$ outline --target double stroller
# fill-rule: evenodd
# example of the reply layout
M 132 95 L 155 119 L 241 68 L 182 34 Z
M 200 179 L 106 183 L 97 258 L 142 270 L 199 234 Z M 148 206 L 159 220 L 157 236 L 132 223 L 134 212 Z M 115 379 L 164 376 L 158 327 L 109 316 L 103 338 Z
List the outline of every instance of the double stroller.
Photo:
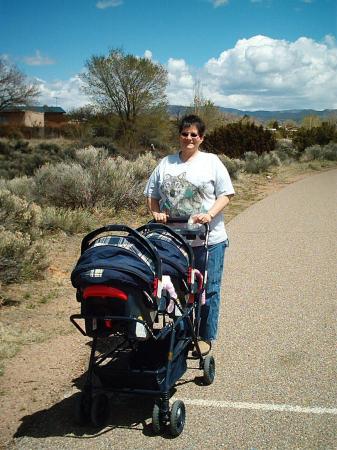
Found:
M 172 436 L 178 436 L 184 429 L 186 412 L 183 401 L 177 400 L 170 404 L 174 386 L 187 370 L 187 360 L 192 349 L 196 350 L 199 369 L 203 371 L 203 384 L 208 385 L 213 382 L 215 375 L 215 362 L 212 355 L 202 356 L 198 343 L 198 336 L 201 306 L 204 300 L 205 278 L 194 266 L 194 257 L 190 241 L 200 237 L 205 245 L 205 268 L 207 263 L 208 224 L 199 228 L 187 227 L 186 218 L 172 220 L 182 222 L 181 228 L 172 228 L 163 224 L 149 223 L 136 229 L 123 225 L 108 225 L 93 231 L 83 238 L 81 249 L 81 255 L 71 275 L 71 281 L 76 290 L 76 296 L 82 311 L 69 317 L 71 321 L 82 334 L 92 338 L 90 360 L 85 382 L 81 392 L 77 394 L 75 409 L 75 420 L 82 425 L 90 421 L 99 428 L 105 424 L 109 410 L 109 396 L 116 394 L 148 395 L 153 398 L 152 425 L 154 433 L 159 434 L 167 429 Z

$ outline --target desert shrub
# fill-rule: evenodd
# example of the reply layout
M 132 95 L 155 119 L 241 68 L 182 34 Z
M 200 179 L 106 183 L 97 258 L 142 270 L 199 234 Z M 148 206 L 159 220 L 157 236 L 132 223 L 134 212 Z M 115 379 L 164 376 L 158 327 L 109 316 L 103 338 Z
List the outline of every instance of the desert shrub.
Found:
M 56 163 L 73 159 L 75 151 L 73 147 L 68 147 L 64 148 L 54 143 L 42 142 L 35 146 L 31 146 L 28 141 L 19 140 L 15 141 L 0 142 L 0 162 L 1 166 L 0 173 L 0 177 L 7 178 L 11 178 L 26 175 L 31 177 L 38 168 L 47 163 Z
M 21 129 L 21 127 L 10 125 L 1 125 L 0 128 L 0 137 L 5 137 L 11 139 L 20 139 L 24 138 L 24 134 Z
M 6 230 L 2 225 L 0 228 L 0 281 L 6 284 L 26 280 L 32 279 L 40 275 L 47 267 L 46 253 L 44 248 L 41 243 L 32 241 L 31 237 L 26 233 L 15 231 Z
M 336 161 L 337 159 L 337 143 L 332 142 L 324 146 L 314 145 L 306 148 L 303 153 L 301 157 L 301 161 L 325 160 Z
M 108 157 L 108 150 L 101 148 L 96 148 L 93 146 L 88 146 L 88 147 L 76 150 L 75 154 L 75 158 L 78 163 L 84 168 L 90 168 L 98 164 L 99 165 L 102 161 Z
M 73 210 L 62 208 L 50 207 L 46 207 L 42 209 L 42 213 L 41 228 L 45 230 L 61 230 L 67 233 L 72 234 L 88 231 L 94 228 L 96 224 L 94 219 L 88 210 L 79 209 Z
M 276 143 L 275 151 L 281 162 L 286 163 L 288 163 L 298 158 L 298 154 L 292 143 L 292 141 L 288 139 L 281 139 L 283 140 L 278 140 Z
M 34 203 L 30 203 L 23 199 L 13 194 L 9 190 L 3 189 L 0 192 L 0 222 L 2 226 L 9 230 L 27 233 L 33 238 L 38 234 L 41 221 L 41 208 Z
M 108 157 L 108 151 L 104 149 L 97 149 L 92 147 L 76 151 L 76 158 L 82 166 L 87 169 L 90 174 L 92 182 L 92 194 L 93 204 L 116 208 L 127 207 L 137 204 L 142 194 L 143 189 L 142 186 L 149 176 L 156 164 L 156 159 L 149 153 L 140 156 L 134 161 L 127 160 L 119 156 L 114 158 Z
M 336 161 L 337 159 L 337 142 L 331 142 L 329 143 L 323 147 L 323 159 L 332 161 Z
M 99 196 L 96 202 L 104 206 L 116 209 L 131 207 L 137 205 L 140 201 L 143 195 L 143 183 L 137 179 L 137 173 L 139 176 L 139 171 L 135 170 L 134 163 L 128 161 L 121 157 L 118 157 L 114 159 L 108 157 L 101 166 L 101 170 L 96 174 L 96 178 L 98 181 L 99 190 L 98 188 Z
M 136 180 L 140 182 L 148 179 L 157 164 L 157 160 L 152 153 L 148 152 L 144 154 L 139 156 L 132 164 L 134 176 Z
M 304 152 L 306 148 L 310 147 L 317 144 L 320 145 L 325 145 L 331 142 L 337 142 L 337 132 L 336 125 L 332 123 L 327 122 L 323 122 L 319 127 L 313 127 L 309 129 L 304 127 L 299 128 L 296 134 L 293 139 L 294 145 L 299 152 L 302 153 Z
M 108 137 L 100 136 L 96 136 L 98 137 L 94 137 L 90 138 L 90 144 L 94 147 L 99 148 L 103 148 L 107 150 L 110 156 L 119 154 L 118 153 L 118 149 L 116 145 L 112 139 Z
M 22 177 L 18 177 L 8 180 L 3 180 L 3 187 L 9 190 L 13 194 L 28 201 L 34 201 L 34 180 L 30 177 L 24 176 Z M 1 190 L 1 184 L 0 187 Z
M 44 166 L 36 172 L 34 179 L 35 185 L 35 194 L 38 202 L 44 205 L 76 209 L 88 207 L 101 206 L 118 209 L 134 206 L 142 199 L 144 183 L 155 164 L 150 155 L 143 156 L 135 163 L 120 157 L 112 158 L 107 156 L 107 150 L 90 147 L 76 152 L 76 163 L 61 163 L 53 166 L 49 165 Z
M 220 159 L 223 163 L 227 169 L 231 178 L 233 179 L 237 179 L 239 174 L 239 173 L 244 166 L 245 165 L 243 160 L 237 159 L 232 159 L 228 157 L 225 155 L 218 155 Z
M 53 206 L 74 208 L 81 207 L 89 207 L 93 205 L 92 198 L 92 180 L 90 174 L 78 163 L 59 163 L 55 165 L 48 164 L 42 167 L 36 172 L 34 177 L 35 187 L 35 196 L 40 204 Z
M 309 161 L 317 159 L 319 159 L 320 156 L 322 152 L 322 148 L 321 146 L 316 144 L 308 147 L 305 149 L 301 157 L 301 160 L 304 161 Z
M 206 150 L 218 154 L 224 154 L 229 157 L 243 159 L 245 152 L 255 152 L 257 155 L 274 150 L 276 142 L 274 135 L 269 130 L 265 130 L 262 126 L 258 126 L 251 122 L 245 122 L 241 121 L 239 122 L 233 123 L 214 129 L 210 134 L 206 135 L 203 146 Z
M 253 173 L 255 174 L 267 171 L 271 166 L 277 166 L 281 164 L 279 159 L 276 153 L 272 152 L 273 153 L 265 153 L 261 155 L 258 155 L 254 152 L 246 152 L 244 156 L 245 158 L 245 163 L 244 170 L 249 173 Z

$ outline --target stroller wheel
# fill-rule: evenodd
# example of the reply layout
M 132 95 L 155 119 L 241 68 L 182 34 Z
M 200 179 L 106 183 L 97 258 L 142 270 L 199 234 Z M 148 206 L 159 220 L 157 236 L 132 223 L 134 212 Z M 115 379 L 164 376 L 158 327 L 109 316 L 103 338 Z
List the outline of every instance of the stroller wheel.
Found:
M 91 411 L 91 420 L 94 426 L 101 427 L 106 423 L 107 418 L 109 410 L 109 400 L 107 396 L 105 394 L 101 393 L 93 397 Z
M 204 370 L 203 379 L 205 385 L 209 385 L 213 383 L 215 376 L 215 361 L 213 356 L 211 355 L 207 355 L 204 360 L 204 365 L 203 372 Z
M 154 433 L 156 434 L 160 434 L 162 430 L 163 426 L 161 418 L 161 413 L 159 404 L 156 401 L 153 408 L 152 417 L 152 428 Z
M 178 400 L 173 403 L 170 415 L 170 431 L 171 435 L 175 437 L 179 436 L 182 432 L 185 424 L 185 417 L 186 417 L 184 401 Z
M 91 402 L 91 400 L 90 395 L 83 393 L 77 393 L 74 399 L 75 403 L 74 414 L 75 422 L 79 425 L 84 425 L 88 423 L 90 418 Z

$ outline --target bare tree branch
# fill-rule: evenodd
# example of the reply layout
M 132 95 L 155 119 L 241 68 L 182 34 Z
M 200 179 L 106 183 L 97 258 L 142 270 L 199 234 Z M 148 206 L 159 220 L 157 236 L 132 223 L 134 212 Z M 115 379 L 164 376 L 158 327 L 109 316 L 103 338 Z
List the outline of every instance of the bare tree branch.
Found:
M 0 111 L 8 107 L 20 105 L 27 105 L 33 103 L 36 98 L 40 93 L 38 87 L 28 82 L 26 77 L 16 66 L 8 64 L 3 58 L 0 58 Z

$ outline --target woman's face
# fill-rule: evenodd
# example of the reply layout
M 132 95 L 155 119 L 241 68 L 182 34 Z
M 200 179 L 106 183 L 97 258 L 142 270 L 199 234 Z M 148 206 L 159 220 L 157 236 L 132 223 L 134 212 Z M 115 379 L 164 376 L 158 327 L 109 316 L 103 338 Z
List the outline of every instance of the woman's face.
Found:
M 197 127 L 193 125 L 192 125 L 188 127 L 185 127 L 182 131 L 180 135 L 180 144 L 181 150 L 189 153 L 193 153 L 198 150 L 198 149 L 200 145 L 203 141 L 203 137 L 200 137 L 199 134 Z

